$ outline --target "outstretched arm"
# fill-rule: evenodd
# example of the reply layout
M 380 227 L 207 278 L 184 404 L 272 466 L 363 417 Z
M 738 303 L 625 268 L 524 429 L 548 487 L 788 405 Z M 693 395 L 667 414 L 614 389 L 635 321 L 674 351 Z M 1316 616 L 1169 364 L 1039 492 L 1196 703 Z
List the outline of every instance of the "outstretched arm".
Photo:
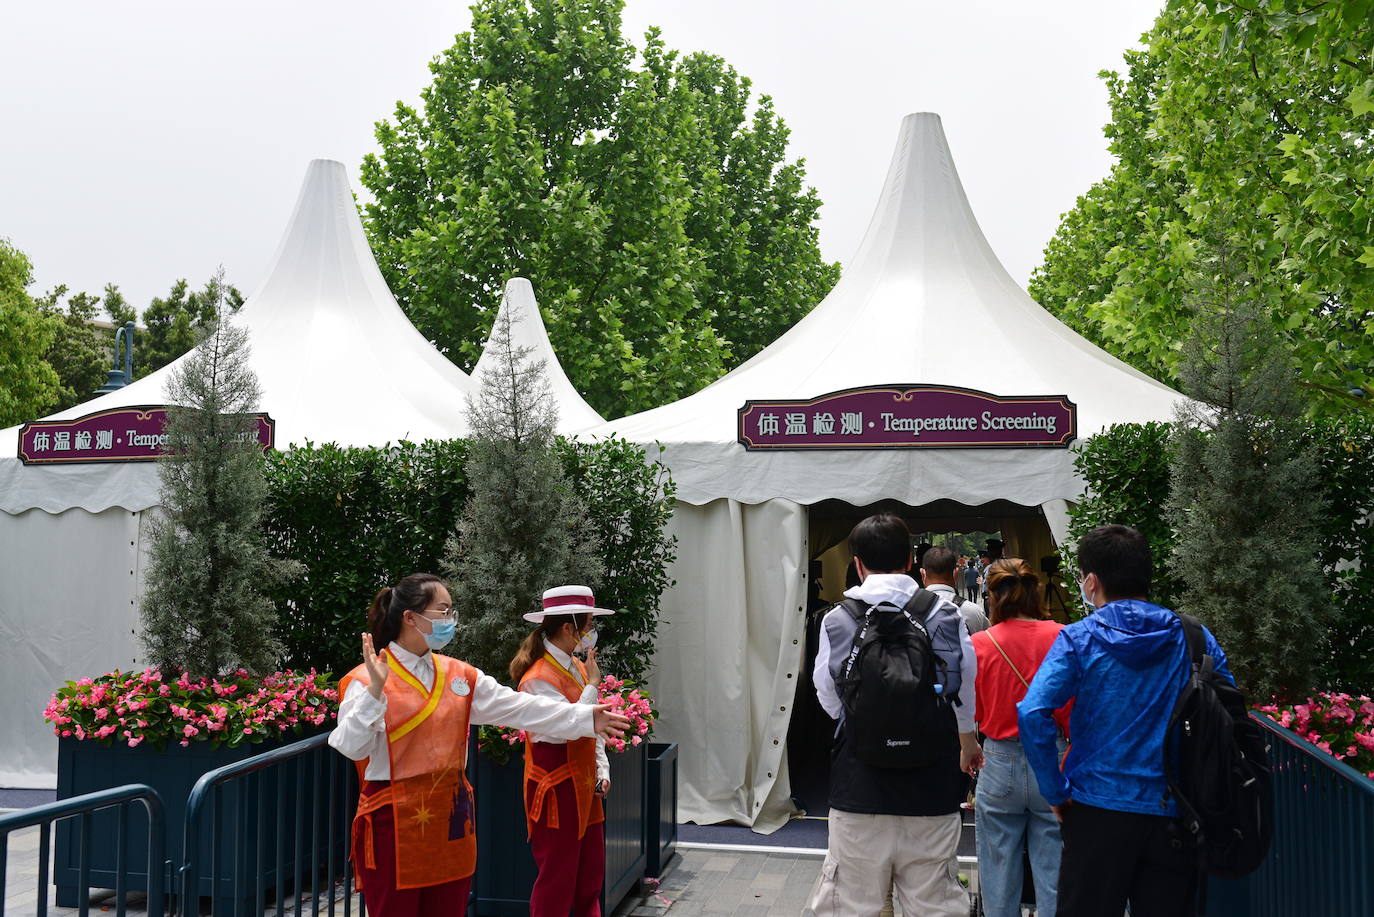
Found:
M 490 724 L 508 726 L 567 740 L 601 735 L 620 739 L 630 724 L 628 718 L 612 712 L 604 705 L 570 704 L 563 698 L 553 699 L 520 692 L 503 685 L 490 676 L 479 673 L 473 695 L 470 718 L 473 725 Z

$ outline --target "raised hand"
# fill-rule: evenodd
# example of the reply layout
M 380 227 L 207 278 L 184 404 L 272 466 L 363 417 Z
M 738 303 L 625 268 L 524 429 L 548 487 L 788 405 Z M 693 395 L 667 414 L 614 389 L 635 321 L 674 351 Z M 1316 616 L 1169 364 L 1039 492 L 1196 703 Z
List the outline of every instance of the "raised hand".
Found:
M 623 738 L 626 732 L 631 726 L 631 720 L 622 714 L 615 713 L 609 705 L 600 704 L 593 707 L 594 715 L 594 727 L 597 734 L 604 740 L 617 739 Z
M 364 664 L 368 672 L 369 678 L 368 688 L 374 699 L 381 699 L 383 689 L 389 675 L 389 667 L 386 661 L 384 649 L 380 655 L 374 651 L 373 640 L 370 633 L 363 633 L 362 638 L 362 649 Z
M 599 686 L 602 676 L 597 661 L 597 649 L 594 647 L 587 651 L 585 666 L 589 685 L 595 686 Z

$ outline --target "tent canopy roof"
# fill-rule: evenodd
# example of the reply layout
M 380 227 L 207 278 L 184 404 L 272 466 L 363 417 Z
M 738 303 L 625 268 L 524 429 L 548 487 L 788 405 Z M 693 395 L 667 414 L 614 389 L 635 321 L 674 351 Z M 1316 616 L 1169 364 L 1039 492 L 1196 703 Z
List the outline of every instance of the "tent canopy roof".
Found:
M 277 447 L 313 441 L 352 446 L 379 445 L 404 439 L 451 438 L 466 435 L 465 402 L 472 381 L 414 328 L 393 298 L 371 254 L 342 163 L 317 159 L 310 164 L 296 205 L 265 281 L 231 319 L 249 330 L 250 362 L 263 392 L 260 408 L 275 419 Z M 140 509 L 156 503 L 156 468 L 100 465 L 18 467 L 16 427 L 0 431 L 0 511 L 17 512 L 37 505 L 53 513 L 76 505 L 94 511 L 115 505 Z M 51 419 L 69 419 L 112 407 L 165 403 L 163 385 L 179 360 L 123 388 L 53 415 Z
M 807 503 L 835 497 L 860 505 L 888 497 L 916 505 L 947 497 L 974 505 L 998 498 L 1032 506 L 1050 499 L 1074 499 L 1082 487 L 1071 470 L 1071 457 L 1061 450 L 887 450 L 870 452 L 750 453 L 736 442 L 736 411 L 749 399 L 810 398 L 845 389 L 898 383 L 955 386 L 1003 395 L 1066 395 L 1077 404 L 1079 436 L 1088 436 L 1115 422 L 1169 419 L 1179 395 L 1082 338 L 1035 303 L 1004 270 L 976 222 L 959 179 L 937 114 L 922 113 L 906 116 L 875 213 L 858 252 L 831 293 L 816 308 L 765 350 L 700 392 L 669 405 L 610 422 L 589 433 L 621 436 L 639 443 L 662 442 L 682 499 L 697 503 L 724 496 L 752 502 L 781 496 Z M 1041 470 L 1026 481 L 1025 462 Z
M 528 350 L 527 360 L 543 361 L 545 377 L 558 412 L 558 433 L 571 433 L 602 424 L 604 420 L 583 398 L 566 375 L 549 339 L 531 283 L 526 278 L 516 277 L 507 282 L 496 321 L 500 322 L 503 315 L 509 314 L 511 321 L 511 343 L 514 348 Z M 479 386 L 484 372 L 498 363 L 489 338 L 471 376 L 475 387 Z

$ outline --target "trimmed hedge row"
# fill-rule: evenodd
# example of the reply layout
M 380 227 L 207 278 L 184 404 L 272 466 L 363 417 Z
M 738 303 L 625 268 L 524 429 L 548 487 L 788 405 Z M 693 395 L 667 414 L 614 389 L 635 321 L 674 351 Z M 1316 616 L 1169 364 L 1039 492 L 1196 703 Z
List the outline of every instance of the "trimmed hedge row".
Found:
M 303 564 L 304 575 L 271 591 L 278 613 L 278 634 L 285 647 L 285 666 L 344 674 L 357 664 L 366 611 L 376 591 L 411 572 L 438 572 L 446 540 L 453 533 L 468 492 L 463 470 L 467 443 L 457 440 L 346 448 L 324 443 L 269 453 L 266 468 L 268 504 L 265 523 L 272 552 Z M 604 540 L 602 549 L 606 572 L 597 596 L 621 612 L 604 622 L 601 635 L 605 670 L 639 681 L 650 666 L 661 592 L 669 585 L 667 570 L 675 556 L 674 542 L 663 531 L 672 510 L 673 486 L 664 466 L 634 445 L 617 439 L 588 444 L 560 440 L 555 447 Z

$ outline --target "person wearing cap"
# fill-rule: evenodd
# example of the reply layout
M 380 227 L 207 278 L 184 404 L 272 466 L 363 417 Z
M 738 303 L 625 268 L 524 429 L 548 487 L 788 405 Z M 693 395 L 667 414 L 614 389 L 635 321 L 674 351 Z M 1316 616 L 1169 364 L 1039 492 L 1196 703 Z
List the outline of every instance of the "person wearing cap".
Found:
M 609 769 L 602 739 L 584 738 L 568 741 L 561 736 L 529 730 L 526 738 L 524 799 L 529 838 L 538 873 L 530 898 L 530 917 L 598 917 L 605 866 L 603 795 L 610 789 Z M 594 618 L 613 611 L 597 607 L 592 589 L 571 584 L 544 591 L 541 609 L 523 616 L 537 626 L 525 639 L 510 664 L 510 674 L 522 692 L 573 706 L 596 704 L 601 676 L 596 659 Z M 585 664 L 577 658 L 576 653 L 586 653 Z
M 437 652 L 452 640 L 455 622 L 451 596 L 438 576 L 413 574 L 378 592 L 369 610 L 369 632 L 362 635 L 363 662 L 340 681 L 340 712 L 328 744 L 359 764 L 360 798 L 352 832 L 351 853 L 368 914 L 378 917 L 414 917 L 465 913 L 476 857 L 472 791 L 464 773 L 469 725 L 502 724 L 564 739 L 622 736 L 630 721 L 601 704 L 571 706 L 564 702 L 513 690 L 464 662 Z

